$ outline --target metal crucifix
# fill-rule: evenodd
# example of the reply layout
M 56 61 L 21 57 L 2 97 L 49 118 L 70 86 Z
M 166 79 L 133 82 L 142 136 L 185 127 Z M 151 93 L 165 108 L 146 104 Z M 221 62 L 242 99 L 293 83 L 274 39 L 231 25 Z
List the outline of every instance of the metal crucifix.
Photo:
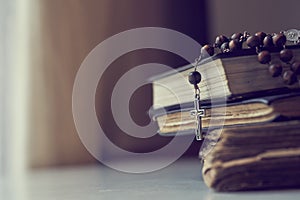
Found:
M 200 95 L 199 94 L 195 94 L 195 98 L 194 102 L 195 110 L 193 110 L 191 111 L 191 115 L 195 117 L 196 125 L 196 126 L 195 130 L 196 140 L 201 140 L 203 139 L 202 126 L 202 117 L 205 116 L 205 110 L 203 109 L 201 109 L 200 99 Z

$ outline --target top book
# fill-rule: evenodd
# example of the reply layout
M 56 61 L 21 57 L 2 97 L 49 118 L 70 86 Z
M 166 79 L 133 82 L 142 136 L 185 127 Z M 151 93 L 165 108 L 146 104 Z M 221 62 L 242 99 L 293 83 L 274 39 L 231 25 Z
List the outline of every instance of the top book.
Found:
M 201 93 L 201 101 L 216 99 L 225 99 L 226 101 L 251 98 L 255 97 L 264 96 L 267 94 L 277 94 L 287 92 L 295 89 L 299 89 L 299 83 L 288 85 L 284 83 L 282 77 L 272 77 L 269 72 L 268 65 L 258 63 L 256 51 L 252 49 L 246 49 L 236 53 L 220 54 L 211 58 L 206 59 L 201 62 L 197 70 L 202 74 L 202 80 L 199 85 Z M 190 102 L 193 100 L 194 94 L 193 86 L 188 83 L 188 74 L 195 69 L 192 65 L 189 65 L 179 68 L 177 72 L 165 73 L 152 79 L 153 85 L 153 109 L 157 109 Z M 279 56 L 279 49 L 275 49 L 271 51 L 272 63 L 281 63 L 283 67 L 283 71 L 289 70 L 291 65 L 281 62 Z M 300 50 L 299 46 L 291 46 L 294 56 L 293 61 L 300 61 Z

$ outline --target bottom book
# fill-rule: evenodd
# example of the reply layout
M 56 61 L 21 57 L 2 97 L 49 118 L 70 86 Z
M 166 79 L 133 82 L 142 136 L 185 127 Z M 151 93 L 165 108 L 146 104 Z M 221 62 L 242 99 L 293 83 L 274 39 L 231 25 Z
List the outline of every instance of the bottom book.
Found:
M 275 122 L 264 124 L 227 128 L 221 131 L 215 130 L 207 134 L 207 140 L 217 141 L 214 147 L 209 149 L 203 149 L 201 153 L 206 151 L 206 155 L 203 158 L 204 162 L 202 171 L 204 180 L 207 185 L 217 191 L 233 191 L 252 190 L 271 189 L 296 188 L 300 187 L 300 120 L 291 120 L 293 121 Z M 213 133 L 218 131 L 220 133 Z

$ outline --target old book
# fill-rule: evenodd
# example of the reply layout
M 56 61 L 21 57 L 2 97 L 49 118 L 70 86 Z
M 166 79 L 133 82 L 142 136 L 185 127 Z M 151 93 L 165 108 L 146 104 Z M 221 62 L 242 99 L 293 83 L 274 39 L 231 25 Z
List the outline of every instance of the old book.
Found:
M 299 84 L 287 85 L 283 83 L 282 77 L 273 78 L 269 73 L 267 65 L 260 64 L 257 59 L 257 55 L 254 49 L 245 49 L 235 53 L 220 54 L 214 57 L 204 60 L 201 64 L 198 70 L 202 75 L 202 80 L 199 85 L 201 93 L 201 100 L 218 99 L 231 99 L 251 98 L 266 95 L 266 93 L 271 94 L 286 92 L 299 88 Z M 193 70 L 192 64 L 179 69 L 176 73 L 172 72 L 163 74 L 152 79 L 153 85 L 153 105 L 154 109 L 166 107 L 173 105 L 187 103 L 192 101 L 194 94 L 193 86 L 188 83 L 187 78 L 188 74 Z M 290 46 L 292 47 L 295 60 L 300 60 L 300 51 L 299 46 Z M 278 49 L 274 49 L 272 55 L 271 53 L 273 63 L 280 62 Z M 283 64 L 284 70 L 288 70 L 291 67 L 287 64 Z
M 213 130 L 206 138 L 213 141 L 218 140 L 217 144 L 212 148 L 202 150 L 201 154 L 204 158 L 204 162 L 202 171 L 204 180 L 207 185 L 217 191 L 232 191 L 283 188 L 289 188 L 300 187 L 300 121 L 296 120 L 289 120 L 291 121 L 266 123 L 262 125 L 254 125 L 242 127 L 233 127 L 224 129 L 220 134 L 215 134 Z
M 206 109 L 206 114 L 202 119 L 202 123 L 204 130 L 209 127 L 216 127 L 224 125 L 225 127 L 238 125 L 243 126 L 249 124 L 271 122 L 269 121 L 296 119 L 300 117 L 300 92 L 291 93 L 280 95 L 270 96 L 252 99 L 239 102 L 232 102 L 225 105 L 219 105 L 216 107 L 211 108 L 211 105 L 206 105 L 202 106 Z M 157 110 L 153 112 L 154 118 L 158 123 L 160 135 L 172 135 L 175 133 L 194 133 L 195 125 L 195 118 L 190 115 L 190 112 L 193 108 L 193 103 L 185 105 L 187 107 L 181 108 L 173 106 L 166 110 Z

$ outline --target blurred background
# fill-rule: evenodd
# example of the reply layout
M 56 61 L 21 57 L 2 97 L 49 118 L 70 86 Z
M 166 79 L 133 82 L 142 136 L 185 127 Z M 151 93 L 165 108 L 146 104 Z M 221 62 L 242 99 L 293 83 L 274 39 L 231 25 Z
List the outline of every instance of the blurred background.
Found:
M 80 141 L 75 129 L 72 114 L 72 89 L 77 70 L 84 59 L 93 48 L 101 42 L 113 35 L 132 28 L 153 26 L 174 29 L 190 36 L 201 44 L 212 43 L 217 35 L 222 34 L 229 36 L 233 33 L 247 31 L 253 34 L 258 31 L 262 31 L 270 33 L 293 28 L 299 29 L 299 0 L 279 1 L 275 0 L 254 0 L 250 1 L 228 0 L 193 0 L 189 1 L 171 0 L 154 0 L 150 1 L 132 0 L 27 0 L 0 0 L 0 90 L 1 94 L 0 103 L 0 175 L 21 175 L 24 170 L 57 166 L 90 164 L 97 163 L 87 151 Z M 96 98 L 96 108 L 99 120 L 110 139 L 120 147 L 136 152 L 147 152 L 160 147 L 168 143 L 170 139 L 157 136 L 142 141 L 130 138 L 115 125 L 109 107 L 112 83 L 116 82 L 122 74 L 137 65 L 152 62 L 159 62 L 176 68 L 184 65 L 185 61 L 175 56 L 157 50 L 134 51 L 121 57 L 112 64 L 99 83 Z M 137 91 L 132 99 L 132 105 L 130 111 L 135 122 L 140 125 L 146 125 L 150 120 L 146 113 L 151 105 L 151 85 L 146 85 Z M 193 143 L 184 156 L 197 156 L 200 143 Z

